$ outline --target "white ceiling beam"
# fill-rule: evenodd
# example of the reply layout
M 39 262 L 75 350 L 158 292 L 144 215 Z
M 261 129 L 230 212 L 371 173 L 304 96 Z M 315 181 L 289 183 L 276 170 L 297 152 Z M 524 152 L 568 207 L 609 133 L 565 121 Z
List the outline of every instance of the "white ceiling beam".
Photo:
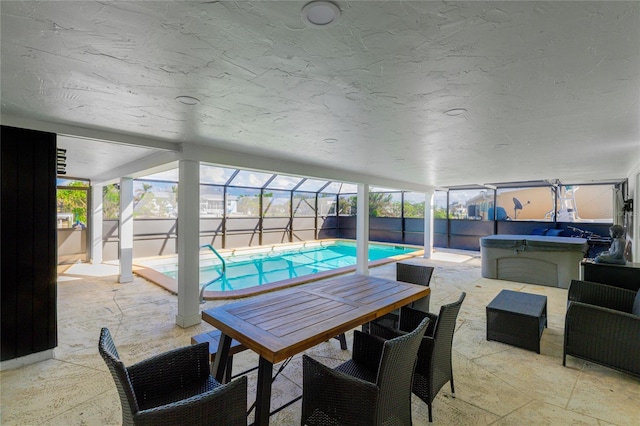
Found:
M 104 129 L 88 128 L 72 125 L 52 122 L 42 121 L 32 118 L 2 113 L 1 120 L 2 125 L 53 133 L 64 136 L 87 139 L 93 141 L 102 141 L 116 144 L 119 143 L 169 151 L 180 151 L 181 147 L 181 143 L 135 135 L 125 134 Z
M 123 177 L 128 177 L 135 178 L 170 170 L 178 167 L 177 161 L 181 158 L 181 153 L 177 152 L 167 152 L 155 153 L 147 157 L 123 165 L 96 176 L 91 181 L 92 184 L 98 184 L 102 185 L 116 182 Z

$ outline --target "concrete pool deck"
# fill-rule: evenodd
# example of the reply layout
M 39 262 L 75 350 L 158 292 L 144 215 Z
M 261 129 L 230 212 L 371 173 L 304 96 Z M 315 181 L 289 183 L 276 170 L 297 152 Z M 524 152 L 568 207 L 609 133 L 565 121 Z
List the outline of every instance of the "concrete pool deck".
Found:
M 547 425 L 635 426 L 640 415 L 640 379 L 605 367 L 571 357 L 567 358 L 567 367 L 562 367 L 562 347 L 567 297 L 567 289 L 482 278 L 479 254 L 436 250 L 430 259 L 416 258 L 410 261 L 436 267 L 431 282 L 431 312 L 437 313 L 441 305 L 457 299 L 462 291 L 468 293 L 458 317 L 453 343 L 453 366 L 456 394 L 454 399 L 447 384 L 438 394 L 433 404 L 433 423 L 429 424 L 427 405 L 412 395 L 412 413 L 414 426 L 441 425 L 475 426 Z M 124 363 L 129 365 L 172 348 L 189 345 L 191 335 L 215 330 L 205 322 L 185 329 L 174 324 L 178 306 L 174 295 L 136 275 L 133 282 L 122 284 L 117 282 L 118 266 L 75 264 L 58 274 L 58 344 L 51 359 L 0 373 L 1 391 L 0 423 L 4 426 L 40 425 L 55 426 L 82 425 L 121 425 L 121 408 L 115 384 L 98 352 L 98 338 L 101 327 L 109 327 Z M 486 305 L 504 288 L 548 296 L 548 327 L 542 334 L 540 354 L 486 339 Z M 302 356 L 297 354 L 274 382 L 272 405 L 274 409 L 302 393 Z M 348 350 L 340 350 L 339 343 L 333 339 L 305 352 L 332 368 L 350 357 L 353 332 L 347 332 Z M 271 424 L 281 426 L 300 425 L 301 400 L 272 416 Z M 257 365 L 258 356 L 250 350 L 234 355 L 234 370 L 241 371 Z M 370 275 L 388 278 L 395 277 L 395 265 L 389 264 L 370 269 Z M 251 406 L 255 397 L 257 371 L 248 374 L 249 384 L 247 407 Z M 202 310 L 228 303 L 223 301 L 207 301 Z

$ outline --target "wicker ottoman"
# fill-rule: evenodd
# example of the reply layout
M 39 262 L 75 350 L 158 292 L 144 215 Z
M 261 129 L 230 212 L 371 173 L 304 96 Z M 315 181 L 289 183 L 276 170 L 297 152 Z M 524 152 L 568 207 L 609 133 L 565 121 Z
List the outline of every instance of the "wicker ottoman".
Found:
M 507 290 L 503 290 L 486 306 L 487 324 L 487 340 L 493 340 L 530 350 L 540 353 L 540 341 L 543 330 L 547 325 L 547 297 L 545 296 Z

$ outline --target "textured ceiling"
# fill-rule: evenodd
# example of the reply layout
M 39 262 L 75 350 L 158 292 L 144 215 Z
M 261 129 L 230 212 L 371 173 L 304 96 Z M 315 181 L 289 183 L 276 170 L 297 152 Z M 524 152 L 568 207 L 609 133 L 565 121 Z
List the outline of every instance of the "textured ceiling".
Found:
M 143 140 L 146 147 L 134 152 L 105 149 L 102 168 L 136 161 L 154 142 L 204 145 L 214 159 L 216 150 L 235 153 L 239 167 L 246 152 L 264 159 L 256 167 L 271 171 L 290 162 L 306 165 L 319 177 L 329 178 L 337 170 L 340 177 L 376 175 L 378 184 L 407 182 L 408 186 L 438 186 L 547 179 L 590 181 L 624 178 L 640 163 L 640 2 L 586 1 L 524 2 L 336 1 L 342 12 L 338 23 L 326 29 L 307 28 L 299 15 L 305 1 L 225 1 L 17 2 L 1 1 L 1 88 L 3 124 L 26 123 L 71 135 L 76 131 L 86 137 L 90 129 L 119 142 Z M 197 105 L 185 105 L 175 98 L 188 95 L 201 100 Z M 82 173 L 97 173 L 98 167 L 89 166 Z

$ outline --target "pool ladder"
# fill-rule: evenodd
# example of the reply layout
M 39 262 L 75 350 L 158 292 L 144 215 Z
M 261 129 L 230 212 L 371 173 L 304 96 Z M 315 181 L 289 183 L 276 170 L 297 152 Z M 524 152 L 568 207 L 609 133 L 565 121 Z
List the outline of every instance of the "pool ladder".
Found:
M 209 244 L 205 244 L 200 247 L 200 249 L 207 248 L 213 252 L 220 260 L 222 263 L 222 272 L 219 276 L 208 282 L 201 287 L 200 294 L 200 304 L 205 303 L 204 296 L 204 292 L 207 287 L 219 280 L 224 278 L 226 273 L 226 263 L 223 257 L 217 252 L 213 246 Z

